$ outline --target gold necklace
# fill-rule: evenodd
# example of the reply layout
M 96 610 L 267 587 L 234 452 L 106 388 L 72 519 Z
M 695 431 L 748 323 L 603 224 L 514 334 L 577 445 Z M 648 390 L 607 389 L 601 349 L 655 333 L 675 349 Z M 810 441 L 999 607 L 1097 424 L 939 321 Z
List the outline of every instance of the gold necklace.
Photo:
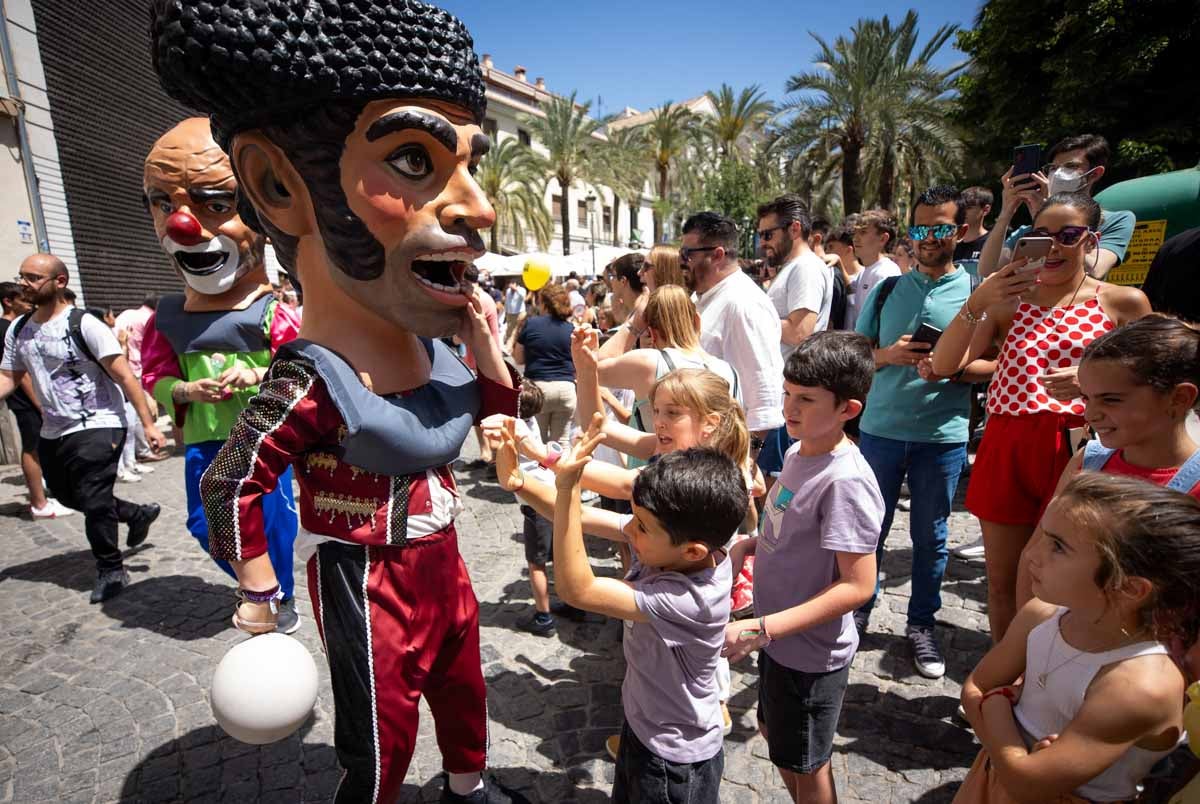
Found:
M 1056 643 L 1061 631 L 1062 619 L 1066 617 L 1067 611 L 1059 620 L 1055 629 L 1043 672 L 1037 675 L 1036 680 L 1039 688 L 1045 689 L 1048 676 L 1057 670 L 1074 661 L 1089 651 L 1079 650 L 1072 656 L 1052 668 L 1047 669 Z M 1103 653 L 1120 648 L 1127 644 L 1132 644 L 1131 640 L 1142 633 L 1143 628 L 1131 635 L 1122 627 L 1123 639 L 1114 646 L 1095 653 Z

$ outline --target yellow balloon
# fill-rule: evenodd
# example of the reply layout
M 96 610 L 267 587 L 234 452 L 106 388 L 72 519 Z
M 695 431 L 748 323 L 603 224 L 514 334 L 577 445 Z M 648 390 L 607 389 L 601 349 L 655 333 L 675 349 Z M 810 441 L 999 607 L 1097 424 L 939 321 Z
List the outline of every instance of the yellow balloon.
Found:
M 523 269 L 522 279 L 525 286 L 529 291 L 537 291 L 547 284 L 551 278 L 551 269 L 549 265 L 543 262 L 532 259 L 526 262 Z

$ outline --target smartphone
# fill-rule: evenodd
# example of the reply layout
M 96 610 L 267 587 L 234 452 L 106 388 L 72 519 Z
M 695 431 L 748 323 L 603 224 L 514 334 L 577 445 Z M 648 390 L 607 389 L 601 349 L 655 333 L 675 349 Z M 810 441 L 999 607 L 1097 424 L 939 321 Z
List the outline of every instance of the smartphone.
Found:
M 911 341 L 916 342 L 921 342 L 929 344 L 932 349 L 937 343 L 943 331 L 927 322 L 923 322 L 918 328 L 911 337 Z
M 1031 261 L 1023 270 L 1029 271 L 1038 270 L 1044 262 L 1053 244 L 1053 238 L 1047 237 L 1020 237 L 1016 243 L 1012 257 L 1013 261 L 1023 258 L 1027 258 Z M 1037 268 L 1032 267 L 1036 262 Z
M 1027 144 L 1014 147 L 1012 177 L 1017 177 L 1038 172 L 1043 166 L 1042 158 L 1043 144 Z

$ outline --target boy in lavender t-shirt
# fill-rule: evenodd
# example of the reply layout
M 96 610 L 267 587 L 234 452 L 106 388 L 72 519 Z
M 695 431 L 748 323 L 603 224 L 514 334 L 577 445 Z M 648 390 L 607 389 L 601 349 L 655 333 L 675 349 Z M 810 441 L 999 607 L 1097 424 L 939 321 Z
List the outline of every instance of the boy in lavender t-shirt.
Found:
M 589 432 L 570 453 L 564 454 L 555 465 L 557 493 L 554 528 L 555 578 L 558 595 L 576 607 L 632 622 L 623 640 L 627 669 L 622 691 L 624 717 L 611 800 L 641 804 L 669 804 L 682 801 L 717 804 L 723 767 L 723 727 L 716 673 L 730 611 L 731 567 L 723 549 L 746 514 L 748 495 L 742 473 L 728 457 L 710 449 L 690 449 L 667 454 L 645 468 L 635 480 L 632 498 L 633 515 L 621 519 L 635 559 L 624 581 L 594 576 L 584 547 L 579 478 L 592 450 L 605 436 Z
M 759 648 L 759 721 L 771 757 L 794 800 L 834 803 L 837 796 L 829 761 L 851 662 L 859 642 L 851 614 L 873 594 L 876 573 L 875 550 L 885 509 L 874 473 L 842 428 L 861 411 L 875 371 L 871 345 L 863 335 L 840 331 L 818 333 L 805 340 L 786 362 L 784 373 L 784 412 L 788 434 L 799 441 L 786 452 L 781 473 L 769 496 L 759 537 L 736 544 L 729 555 L 735 574 L 746 555 L 755 555 L 754 599 L 758 622 L 729 624 L 725 651 L 732 661 Z

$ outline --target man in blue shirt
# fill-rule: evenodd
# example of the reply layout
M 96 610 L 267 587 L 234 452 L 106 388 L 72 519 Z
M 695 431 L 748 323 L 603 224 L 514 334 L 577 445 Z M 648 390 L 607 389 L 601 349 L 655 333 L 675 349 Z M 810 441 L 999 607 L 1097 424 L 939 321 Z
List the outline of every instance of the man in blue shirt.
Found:
M 985 380 L 991 364 L 979 360 L 952 378 L 933 375 L 928 355 L 933 344 L 912 339 L 923 323 L 943 331 L 959 312 L 971 290 L 971 276 L 953 263 L 954 248 L 966 229 L 964 205 L 956 189 L 944 186 L 928 189 L 917 199 L 909 234 L 917 249 L 917 268 L 907 274 L 886 280 L 873 288 L 858 316 L 857 331 L 875 341 L 876 373 L 861 422 L 860 450 L 874 471 L 884 499 L 885 511 L 878 548 L 879 563 L 882 567 L 884 540 L 890 530 L 902 482 L 907 478 L 911 496 L 910 531 L 913 545 L 911 598 L 909 602 L 906 635 L 912 647 L 916 669 L 927 678 L 940 678 L 946 667 L 934 632 L 935 616 L 941 605 L 940 587 L 947 559 L 947 522 L 960 473 L 965 465 L 971 383 Z M 855 616 L 860 632 L 865 630 L 874 597 Z

